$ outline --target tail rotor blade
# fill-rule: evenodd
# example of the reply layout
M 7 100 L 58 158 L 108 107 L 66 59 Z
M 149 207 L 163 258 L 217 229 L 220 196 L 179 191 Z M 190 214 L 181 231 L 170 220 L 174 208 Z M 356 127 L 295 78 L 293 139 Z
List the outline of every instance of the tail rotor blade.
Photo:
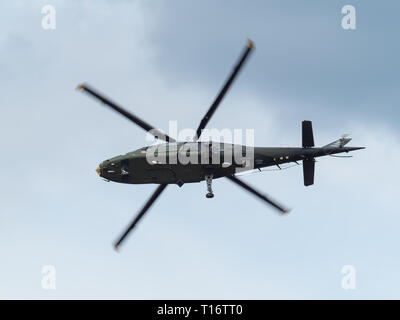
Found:
M 117 251 L 119 249 L 119 247 L 126 237 L 139 221 L 141 219 L 156 200 L 165 188 L 166 188 L 167 184 L 161 184 L 152 195 L 148 201 L 146 202 L 144 206 L 139 213 L 135 218 L 133 221 L 115 244 L 114 246 Z
M 289 210 L 284 208 L 280 205 L 274 201 L 270 199 L 265 195 L 256 190 L 252 187 L 232 175 L 228 175 L 230 176 L 226 176 L 227 178 L 238 185 L 267 203 L 272 206 L 280 212 L 284 214 L 289 212 Z
M 304 120 L 302 123 L 302 146 L 303 148 L 307 148 L 314 147 L 314 139 L 313 134 L 312 123 L 313 122 Z
M 303 176 L 304 184 L 305 186 L 309 186 L 314 184 L 314 178 L 315 166 L 315 162 L 316 162 L 314 158 L 310 158 L 312 159 L 307 159 L 303 160 Z

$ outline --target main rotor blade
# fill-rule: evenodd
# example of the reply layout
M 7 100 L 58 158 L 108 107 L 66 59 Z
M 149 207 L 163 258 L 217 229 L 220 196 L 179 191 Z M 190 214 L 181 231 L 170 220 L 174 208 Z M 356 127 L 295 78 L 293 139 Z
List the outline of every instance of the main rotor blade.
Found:
M 168 184 L 160 184 L 156 190 L 145 204 L 144 206 L 136 217 L 123 234 L 120 239 L 116 242 L 114 246 L 116 250 L 118 250 L 120 245 L 124 240 L 129 233 L 135 226 L 155 201 L 165 188 Z
M 206 126 L 212 116 L 221 102 L 227 92 L 232 84 L 234 80 L 244 63 L 247 58 L 254 47 L 254 43 L 249 39 L 246 47 L 239 61 L 226 81 L 223 87 L 214 101 L 208 111 L 204 117 L 201 121 L 199 126 L 196 132 L 196 136 L 194 137 L 194 141 L 197 141 L 200 137 L 202 131 Z
M 160 139 L 164 140 L 168 142 L 175 142 L 175 140 L 167 135 L 156 129 L 152 126 L 147 123 L 121 107 L 115 103 L 101 95 L 101 94 L 86 84 L 82 84 L 77 87 L 77 89 L 82 90 L 104 103 L 106 105 L 110 107 L 114 110 L 127 118 L 142 128 L 147 131 L 151 131 L 150 133 Z
M 282 213 L 287 213 L 290 211 L 289 210 L 284 208 L 275 202 L 270 199 L 265 195 L 259 192 L 247 184 L 232 175 L 228 176 L 225 176 L 230 180 L 243 188 L 253 194 L 266 202 L 271 205 Z

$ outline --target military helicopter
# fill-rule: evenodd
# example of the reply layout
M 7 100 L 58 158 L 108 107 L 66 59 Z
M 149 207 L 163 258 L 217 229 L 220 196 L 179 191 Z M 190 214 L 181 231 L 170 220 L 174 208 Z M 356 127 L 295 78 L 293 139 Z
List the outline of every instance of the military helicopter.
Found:
M 183 184 L 206 181 L 207 187 L 206 198 L 211 198 L 215 195 L 212 190 L 212 180 L 224 177 L 270 205 L 281 214 L 286 214 L 289 210 L 235 176 L 238 170 L 255 169 L 276 166 L 280 169 L 282 164 L 302 162 L 303 166 L 304 186 L 311 186 L 314 182 L 315 158 L 323 156 L 333 156 L 340 153 L 345 153 L 365 148 L 363 147 L 346 147 L 346 144 L 352 139 L 345 136 L 323 147 L 314 147 L 314 141 L 312 125 L 311 121 L 302 121 L 302 147 L 251 147 L 224 143 L 204 142 L 199 142 L 200 136 L 231 86 L 245 62 L 254 48 L 253 42 L 249 39 L 247 44 L 235 66 L 212 104 L 198 126 L 192 142 L 179 142 L 149 124 L 104 96 L 87 84 L 82 84 L 77 87 L 150 133 L 156 138 L 167 142 L 153 146 L 147 146 L 126 154 L 117 156 L 104 161 L 95 169 L 99 176 L 109 181 L 132 184 L 158 184 L 157 188 L 119 239 L 114 246 L 117 250 L 128 234 L 136 225 L 168 185 L 175 184 L 181 187 Z M 252 156 L 249 163 L 245 161 L 224 161 L 226 150 L 231 149 L 239 150 L 242 155 L 249 149 Z M 168 161 L 172 156 L 182 153 L 195 159 L 203 158 L 210 159 L 216 155 L 219 161 L 193 161 L 186 164 Z M 161 154 L 166 161 L 154 160 L 154 156 L 158 152 L 157 159 Z M 153 157 L 148 157 L 151 152 Z

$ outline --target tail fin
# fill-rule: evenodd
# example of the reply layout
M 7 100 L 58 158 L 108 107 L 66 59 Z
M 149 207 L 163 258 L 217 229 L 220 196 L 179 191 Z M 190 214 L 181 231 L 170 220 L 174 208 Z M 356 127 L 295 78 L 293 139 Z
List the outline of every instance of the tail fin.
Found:
M 341 138 L 322 147 L 322 148 L 337 147 L 341 148 L 351 141 L 352 139 L 348 137 L 350 136 L 346 134 L 341 137 Z
M 304 120 L 302 123 L 302 147 L 305 148 L 314 147 L 314 141 L 313 134 L 312 123 L 313 122 Z
M 304 185 L 306 186 L 313 185 L 314 183 L 315 161 L 316 160 L 312 157 L 313 158 L 304 159 L 303 162 L 303 169 Z M 302 147 L 305 148 L 309 148 L 314 147 L 314 140 L 313 135 L 312 122 L 310 121 L 306 121 L 306 120 L 302 122 Z

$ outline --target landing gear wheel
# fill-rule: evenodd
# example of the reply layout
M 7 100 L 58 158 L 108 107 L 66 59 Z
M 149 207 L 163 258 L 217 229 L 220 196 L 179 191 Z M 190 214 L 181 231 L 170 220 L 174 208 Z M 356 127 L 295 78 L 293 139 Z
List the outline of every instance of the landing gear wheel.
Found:
M 211 174 L 207 174 L 205 177 L 205 178 L 207 185 L 207 189 L 208 193 L 206 194 L 206 198 L 213 198 L 214 196 L 212 189 L 212 181 L 213 175 Z

